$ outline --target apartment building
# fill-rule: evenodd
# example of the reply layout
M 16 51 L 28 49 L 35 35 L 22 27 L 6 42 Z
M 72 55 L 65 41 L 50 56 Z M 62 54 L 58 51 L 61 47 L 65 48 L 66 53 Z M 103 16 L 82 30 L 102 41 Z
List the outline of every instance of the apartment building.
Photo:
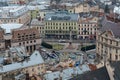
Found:
M 84 12 L 84 13 L 93 12 L 100 12 L 99 6 L 94 3 L 95 2 L 89 1 L 88 2 L 84 2 L 77 5 L 72 8 L 68 9 L 70 11 L 75 13 L 79 13 Z
M 17 46 L 25 46 L 25 47 L 29 54 L 30 53 L 34 51 L 34 50 L 38 49 L 41 43 L 39 31 L 37 29 L 33 28 L 28 28 L 20 24 L 3 24 L 1 25 L 1 29 L 0 34 L 1 32 L 0 36 L 2 37 L 0 37 L 1 43 L 0 41 L 1 45 L 0 43 L 0 49 L 4 49 L 2 50 L 7 49 L 10 47 Z
M 78 31 L 79 29 L 78 34 L 78 38 L 81 39 L 92 39 L 90 40 L 95 39 L 96 39 L 96 33 L 99 27 L 98 24 L 98 19 L 99 21 L 98 17 L 81 17 L 78 24 L 79 24 L 78 27 Z
M 116 61 L 120 60 L 120 27 L 119 23 L 117 23 L 110 21 L 106 19 L 104 19 L 102 25 L 103 27 L 97 32 L 96 37 L 97 35 L 96 44 L 96 52 L 101 59 L 104 59 L 108 61 Z
M 31 17 L 27 7 L 25 6 L 9 6 L 5 7 L 1 7 L 0 10 L 0 23 L 2 24 L 11 23 L 15 23 L 26 24 L 30 22 Z
M 60 10 L 58 11 L 57 11 L 54 13 L 47 13 L 45 16 L 45 29 L 44 27 L 45 32 L 45 36 L 46 38 L 50 38 L 65 39 L 69 39 L 70 37 L 70 33 L 71 31 L 71 35 L 73 39 L 76 39 L 77 38 L 78 30 L 78 26 L 77 21 L 78 23 L 79 15 L 78 14 L 70 13 L 67 11 L 61 10 L 63 11 Z

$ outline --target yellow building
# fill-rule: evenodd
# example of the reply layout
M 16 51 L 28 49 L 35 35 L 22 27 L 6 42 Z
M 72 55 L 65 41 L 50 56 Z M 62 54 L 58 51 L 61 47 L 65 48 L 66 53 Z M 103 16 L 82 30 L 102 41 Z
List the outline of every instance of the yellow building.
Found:
M 72 38 L 75 39 L 77 38 L 78 30 L 78 26 L 77 22 L 78 24 L 79 15 L 77 14 L 70 13 L 67 11 L 57 11 L 54 13 L 50 13 L 46 14 L 45 19 L 45 29 L 44 27 L 45 33 L 45 37 L 48 38 L 64 39 L 69 39 L 70 37 L 70 33 L 71 31 Z
M 103 27 L 98 31 L 96 37 L 97 35 L 96 46 L 96 52 L 101 59 L 106 59 L 108 61 L 116 61 L 120 60 L 120 29 L 119 25 L 120 27 L 119 23 L 115 23 L 107 20 L 104 20 L 103 23 Z

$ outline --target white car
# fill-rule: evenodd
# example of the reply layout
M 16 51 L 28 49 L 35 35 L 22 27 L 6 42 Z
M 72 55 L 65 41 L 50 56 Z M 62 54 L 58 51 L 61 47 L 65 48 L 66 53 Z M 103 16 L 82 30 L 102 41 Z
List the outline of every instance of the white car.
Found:
M 59 42 L 60 43 L 65 43 L 67 41 L 65 40 L 60 39 Z

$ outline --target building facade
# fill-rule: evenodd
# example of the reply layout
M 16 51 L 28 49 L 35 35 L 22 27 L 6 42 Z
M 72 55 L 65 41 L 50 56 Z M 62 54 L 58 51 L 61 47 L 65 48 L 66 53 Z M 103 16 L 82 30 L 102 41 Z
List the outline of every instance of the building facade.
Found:
M 12 33 L 6 33 L 4 29 L 1 29 L 0 34 L 0 38 L 1 42 L 0 40 L 1 45 L 0 43 L 0 49 L 3 50 L 10 48 L 8 47 L 19 46 L 25 46 L 26 49 L 28 53 L 30 53 L 39 48 L 39 47 L 41 43 L 40 35 L 38 30 L 34 28 L 24 28 L 26 29 L 22 28 L 20 29 L 19 27 L 19 29 L 15 29 L 10 32 Z
M 13 36 L 12 34 L 11 46 L 21 46 L 21 45 L 25 46 L 27 51 L 29 52 L 33 52 L 34 50 L 38 49 L 41 43 L 40 36 L 40 35 L 37 29 L 33 28 L 28 28 L 30 29 L 16 30 L 15 30 L 12 32 Z
M 78 26 L 77 21 L 78 23 L 79 15 L 77 14 L 70 13 L 67 11 L 58 11 L 54 13 L 50 13 L 46 14 L 45 19 L 45 29 L 44 27 L 45 33 L 45 37 L 48 38 L 64 39 L 69 39 L 70 37 L 70 33 L 71 31 L 71 35 L 73 39 L 76 39 L 77 38 L 78 30 Z
M 29 23 L 31 18 L 30 13 L 28 10 L 29 9 L 25 6 L 6 6 L 8 7 L 4 7 L 0 8 L 0 22 L 1 24 L 12 23 L 16 23 L 25 24 Z
M 120 33 L 119 29 L 120 31 L 119 25 L 120 27 L 119 23 L 109 22 L 111 21 L 104 20 L 104 22 L 103 20 L 104 24 L 102 28 L 98 31 L 96 37 L 97 35 L 96 42 L 96 52 L 101 59 L 104 59 L 108 61 L 116 61 L 120 60 Z
M 95 3 L 91 1 L 90 3 L 89 1 L 87 2 L 81 3 L 73 8 L 75 13 L 79 13 L 84 12 L 84 13 L 93 12 L 99 12 L 100 11 L 99 6 L 95 4 Z
M 90 39 L 95 39 L 96 37 L 96 33 L 99 27 L 98 26 L 98 18 L 96 17 L 88 18 L 90 17 L 86 18 L 81 18 L 81 19 L 78 24 L 79 24 L 78 28 L 79 27 L 78 31 L 79 29 L 78 34 L 79 32 L 78 37 L 80 39 L 87 39 L 85 38 Z
M 31 28 L 35 28 L 39 31 L 40 37 L 44 37 L 44 31 L 45 23 L 44 22 L 39 20 L 40 19 L 33 19 L 31 22 Z

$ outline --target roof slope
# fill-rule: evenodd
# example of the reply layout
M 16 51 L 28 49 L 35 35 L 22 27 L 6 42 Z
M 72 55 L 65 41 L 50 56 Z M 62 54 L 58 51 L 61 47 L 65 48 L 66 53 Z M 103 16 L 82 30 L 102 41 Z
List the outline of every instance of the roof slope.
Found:
M 106 19 L 105 18 L 102 22 L 102 26 L 100 30 L 103 32 L 108 30 L 113 32 L 113 33 L 115 37 L 119 37 L 120 39 L 120 23 L 115 23 L 111 21 L 109 21 Z
M 113 66 L 114 70 L 114 74 L 115 80 L 120 80 L 120 61 L 114 61 L 116 62 L 111 62 L 110 64 L 112 68 Z
M 0 68 L 0 73 L 10 72 L 11 71 L 24 68 L 36 65 L 44 63 L 44 61 L 41 56 L 39 52 L 37 51 L 35 51 L 30 57 L 29 61 L 25 61 L 21 62 L 18 63 L 18 62 L 7 65 L 4 66 Z
M 107 71 L 106 67 L 102 67 L 96 70 L 85 73 L 74 77 L 75 78 L 68 79 L 71 80 L 110 80 L 109 75 Z

